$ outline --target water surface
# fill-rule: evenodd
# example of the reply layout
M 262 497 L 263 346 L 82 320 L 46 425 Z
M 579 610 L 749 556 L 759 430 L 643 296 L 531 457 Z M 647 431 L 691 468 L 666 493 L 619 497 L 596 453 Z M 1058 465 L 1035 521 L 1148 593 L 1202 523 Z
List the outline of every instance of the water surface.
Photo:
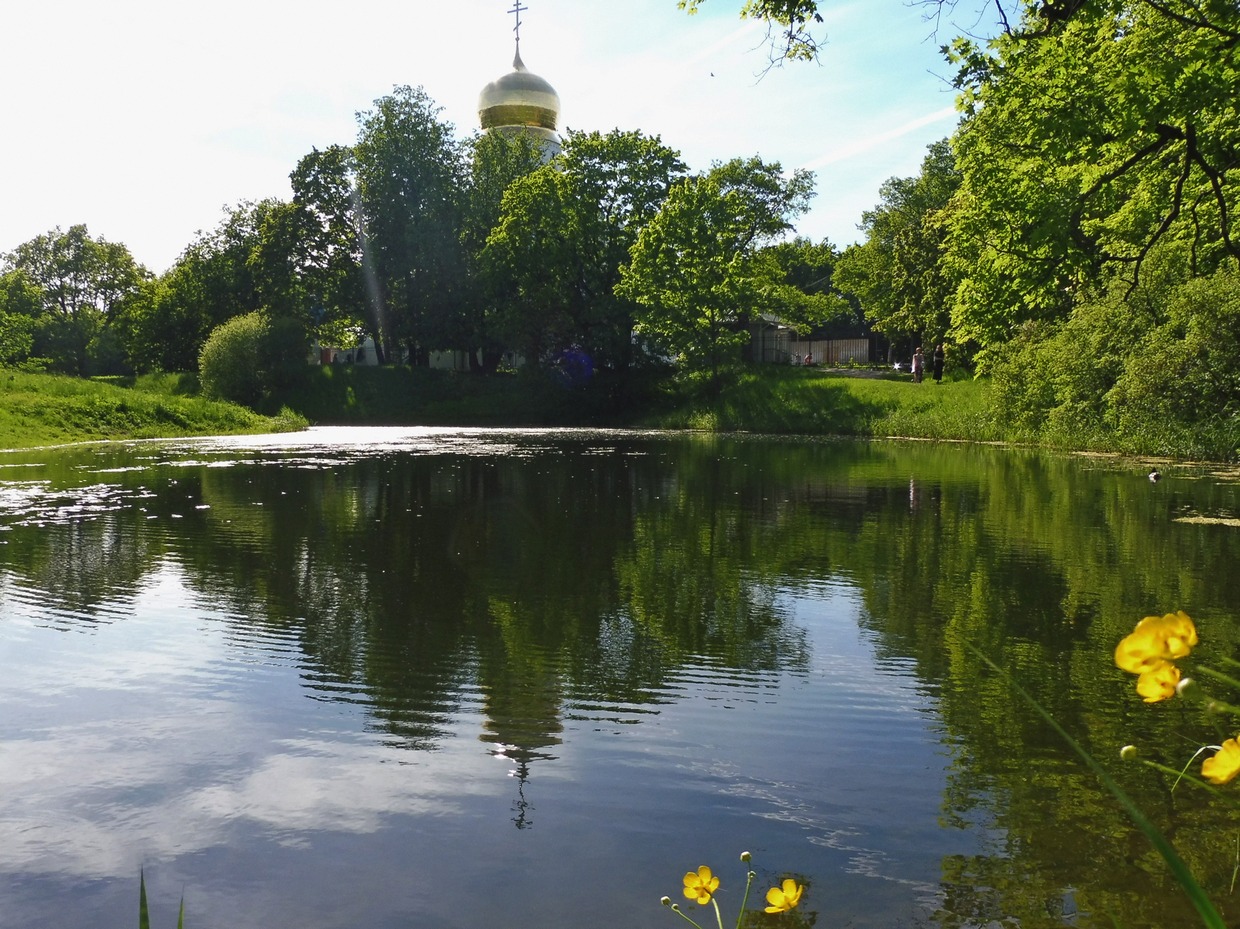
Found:
M 172 924 L 181 894 L 192 926 L 648 927 L 678 924 L 657 902 L 702 862 L 721 875 L 724 914 L 735 913 L 743 885 L 742 849 L 753 852 L 760 888 L 789 875 L 809 884 L 801 918 L 821 926 L 1195 926 L 1191 910 L 1122 812 L 1053 734 L 970 649 L 974 645 L 1016 674 L 1075 736 L 1111 766 L 1120 745 L 1136 741 L 1178 768 L 1210 731 L 1184 706 L 1144 707 L 1109 659 L 1115 643 L 1143 614 L 1186 608 L 1200 623 L 1207 657 L 1234 653 L 1238 497 L 1231 479 L 1181 467 L 1154 485 L 1137 466 L 979 447 L 557 431 L 317 429 L 296 435 L 92 446 L 0 456 L 0 925 L 133 927 L 139 870 L 144 868 L 156 923 Z M 1187 854 L 1232 920 L 1240 913 L 1229 887 L 1240 823 L 1219 804 L 1134 765 L 1114 770 Z

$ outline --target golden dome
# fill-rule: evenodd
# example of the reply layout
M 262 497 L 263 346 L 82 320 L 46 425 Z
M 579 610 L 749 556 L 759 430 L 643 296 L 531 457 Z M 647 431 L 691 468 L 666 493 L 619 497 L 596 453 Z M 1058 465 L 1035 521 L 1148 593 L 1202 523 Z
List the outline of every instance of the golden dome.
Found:
M 549 141 L 558 142 L 557 127 L 560 110 L 559 95 L 547 81 L 527 70 L 518 51 L 513 64 L 514 70 L 485 86 L 479 95 L 478 111 L 481 127 L 485 130 L 495 129 L 509 131 L 518 130 L 531 131 Z

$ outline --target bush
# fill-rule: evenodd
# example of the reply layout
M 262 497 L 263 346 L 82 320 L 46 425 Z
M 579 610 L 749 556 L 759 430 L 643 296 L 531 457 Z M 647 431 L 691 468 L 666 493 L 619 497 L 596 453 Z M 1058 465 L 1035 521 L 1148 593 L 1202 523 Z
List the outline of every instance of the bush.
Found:
M 258 310 L 229 320 L 214 329 L 205 342 L 199 356 L 199 379 L 203 393 L 207 398 L 225 400 L 252 407 L 262 398 L 263 382 L 261 366 L 261 350 L 268 323 L 266 315 Z
M 286 391 L 304 375 L 307 362 L 307 342 L 304 328 L 298 321 L 284 317 L 274 319 L 262 310 L 229 319 L 211 332 L 199 355 L 199 381 L 203 393 L 207 398 L 227 400 L 253 408 L 273 392 Z

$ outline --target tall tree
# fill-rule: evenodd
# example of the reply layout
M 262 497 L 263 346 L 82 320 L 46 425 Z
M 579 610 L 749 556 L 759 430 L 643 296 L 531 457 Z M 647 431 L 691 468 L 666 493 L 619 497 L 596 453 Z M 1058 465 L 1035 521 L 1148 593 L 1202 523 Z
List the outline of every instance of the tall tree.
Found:
M 513 183 L 505 194 L 498 220 L 481 258 L 497 294 L 503 296 L 504 332 L 531 359 L 574 345 L 588 353 L 596 364 L 623 370 L 628 365 L 635 305 L 631 299 L 616 292 L 621 268 L 643 225 L 655 215 L 673 182 L 686 170 L 678 154 L 656 137 L 616 130 L 609 133 L 570 133 L 561 156 L 548 165 Z
M 690 367 L 708 369 L 718 385 L 721 368 L 749 338 L 745 325 L 771 288 L 782 284 L 782 269 L 762 248 L 791 228 L 790 219 L 805 211 L 813 194 L 813 174 L 800 170 L 785 178 L 780 165 L 753 158 L 731 160 L 674 186 L 657 214 L 642 229 L 631 251 L 631 263 L 623 269 L 617 292 L 641 305 L 636 328 Z
M 855 295 L 875 329 L 889 335 L 910 335 L 927 342 L 940 342 L 949 328 L 951 294 L 954 284 L 945 267 L 946 210 L 961 180 L 947 139 L 932 144 L 917 177 L 888 179 L 880 189 L 881 202 L 872 210 L 864 212 L 861 227 L 867 236 L 864 244 L 847 249 L 836 271 L 836 286 Z
M 1135 282 L 1152 247 L 1166 240 L 1186 243 L 1196 274 L 1240 259 L 1240 241 L 1234 228 L 1240 131 L 1235 102 L 1240 96 L 1240 10 L 1230 0 L 1093 0 L 1056 13 L 1059 3 L 1028 11 L 1018 30 L 1000 36 L 986 49 L 965 41 L 955 44 L 966 117 L 953 142 L 963 179 L 951 216 L 949 251 L 961 280 L 955 299 L 954 320 L 959 333 L 986 343 L 1006 338 L 1028 319 L 1062 319 L 1086 286 L 1110 267 L 1123 271 Z
M 469 183 L 466 193 L 461 237 L 468 273 L 468 293 L 459 322 L 458 347 L 468 352 L 471 370 L 494 371 L 506 347 L 499 335 L 499 317 L 508 283 L 499 276 L 486 274 L 482 255 L 488 238 L 501 221 L 504 195 L 513 183 L 537 170 L 546 161 L 538 140 L 531 135 L 488 132 L 475 136 L 470 142 L 470 162 Z
M 127 304 L 138 297 L 151 274 L 137 263 L 124 245 L 89 236 L 86 226 L 78 224 L 63 232 L 58 228 L 22 244 L 5 258 L 4 269 L 22 271 L 27 282 L 38 288 L 43 311 L 33 352 L 49 359 L 55 368 L 85 376 L 100 364 L 110 367 L 120 360 L 102 347 L 106 331 Z
M 120 323 L 127 352 L 137 368 L 187 372 L 196 368 L 199 352 L 212 329 L 229 319 L 259 309 L 264 303 L 253 259 L 261 240 L 264 224 L 285 205 L 273 199 L 258 202 L 244 202 L 227 210 L 219 225 L 209 232 L 202 232 L 182 253 L 173 267 L 156 282 L 149 300 L 133 306 Z
M 404 343 L 415 362 L 425 359 L 429 350 L 451 347 L 452 320 L 463 298 L 463 249 L 460 239 L 462 196 L 466 183 L 463 144 L 455 137 L 453 126 L 439 118 L 442 111 L 421 88 L 402 86 L 376 101 L 372 110 L 359 114 L 359 136 L 354 151 L 362 216 L 364 271 L 383 344 Z

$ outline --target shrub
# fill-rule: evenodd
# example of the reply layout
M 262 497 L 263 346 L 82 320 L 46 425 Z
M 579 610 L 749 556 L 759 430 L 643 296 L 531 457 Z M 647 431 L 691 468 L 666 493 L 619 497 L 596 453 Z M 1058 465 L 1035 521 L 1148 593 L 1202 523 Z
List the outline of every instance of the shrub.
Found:
M 252 407 L 262 398 L 263 380 L 260 362 L 263 339 L 268 327 L 267 316 L 259 310 L 230 319 L 213 330 L 204 344 L 199 356 L 199 378 L 204 397 L 226 400 Z

